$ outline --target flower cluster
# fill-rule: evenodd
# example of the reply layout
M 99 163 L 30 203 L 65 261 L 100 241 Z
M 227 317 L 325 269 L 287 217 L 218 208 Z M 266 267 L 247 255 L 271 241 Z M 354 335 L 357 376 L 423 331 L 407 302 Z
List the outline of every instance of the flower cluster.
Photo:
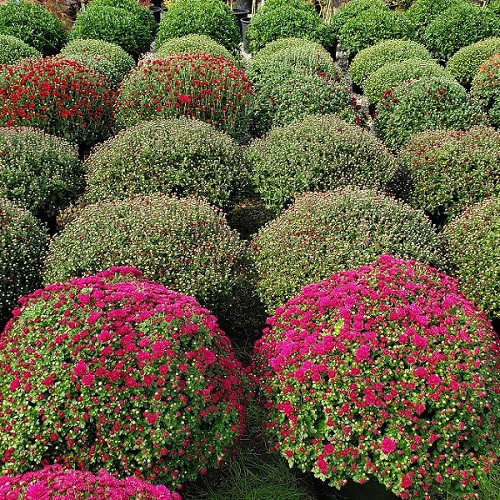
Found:
M 473 81 L 471 91 L 472 95 L 488 114 L 490 124 L 494 127 L 500 129 L 500 54 L 495 54 L 479 66 L 478 71 Z
M 175 486 L 194 479 L 209 467 L 216 466 L 243 432 L 245 393 L 241 364 L 236 360 L 230 341 L 218 327 L 216 319 L 192 298 L 141 278 L 141 273 L 134 268 L 115 267 L 96 275 L 47 286 L 23 298 L 0 338 L 0 392 L 3 396 L 0 406 L 0 448 L 2 452 L 0 471 L 5 474 L 21 474 L 37 466 L 55 464 L 96 472 L 102 468 L 121 478 L 133 475 L 149 481 L 157 480 Z
M 370 263 L 384 253 L 390 253 L 401 258 L 413 258 L 425 263 L 443 267 L 443 255 L 440 241 L 430 221 L 421 211 L 413 209 L 404 203 L 369 190 L 351 187 L 323 193 L 308 193 L 297 198 L 295 202 L 276 219 L 260 229 L 252 241 L 252 255 L 258 274 L 257 290 L 269 313 L 300 291 L 303 286 L 324 279 L 335 272 Z
M 114 94 L 110 89 L 110 81 L 92 69 L 85 67 L 81 63 L 58 57 L 50 57 L 39 60 L 23 60 L 13 65 L 2 65 L 0 75 L 0 126 L 28 126 L 41 129 L 51 134 L 63 137 L 74 143 L 87 144 L 94 142 L 109 134 L 113 121 Z
M 15 36 L 9 35 L 0 35 L 0 65 L 7 64 L 13 64 L 24 58 L 29 58 L 36 59 L 41 57 L 41 53 Z
M 252 84 L 242 71 L 233 66 L 230 61 L 222 57 L 201 53 L 195 54 L 181 53 L 164 59 L 148 60 L 129 73 L 120 86 L 116 109 L 116 120 L 120 128 L 128 127 L 144 120 L 169 117 L 185 116 L 205 121 L 227 132 L 234 137 L 238 137 L 245 128 L 252 96 Z
M 102 469 L 95 475 L 87 471 L 81 471 L 65 468 L 59 465 L 48 465 L 41 470 L 14 476 L 0 476 L 0 498 L 11 499 L 23 498 L 34 499 L 51 498 L 55 497 L 76 500 L 160 500 L 181 500 L 180 495 L 174 492 L 170 492 L 164 485 L 155 486 L 136 477 L 128 477 L 123 480 L 119 480 Z
M 471 494 L 497 459 L 499 444 L 498 422 L 499 406 L 498 341 L 483 313 L 459 292 L 456 280 L 420 263 L 382 255 L 374 264 L 335 274 L 323 282 L 305 287 L 298 296 L 290 300 L 269 319 L 263 337 L 255 344 L 254 365 L 269 418 L 266 430 L 273 443 L 273 448 L 304 471 L 310 471 L 333 486 L 340 487 L 350 478 L 361 483 L 373 477 L 402 498 L 430 498 L 430 494 L 443 492 Z

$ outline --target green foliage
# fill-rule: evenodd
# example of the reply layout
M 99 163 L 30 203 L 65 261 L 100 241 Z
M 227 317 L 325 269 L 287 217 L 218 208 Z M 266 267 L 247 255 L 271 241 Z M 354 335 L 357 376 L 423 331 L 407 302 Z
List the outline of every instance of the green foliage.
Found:
M 342 29 L 346 23 L 355 18 L 365 11 L 374 9 L 376 10 L 387 11 L 388 7 L 383 0 L 350 0 L 350 1 L 343 3 L 339 9 L 333 14 L 331 25 L 336 38 L 338 37 Z
M 321 281 L 338 271 L 351 269 L 371 262 L 386 252 L 404 258 L 413 258 L 432 265 L 442 265 L 441 243 L 429 219 L 421 212 L 401 202 L 373 191 L 354 187 L 346 187 L 341 189 L 324 193 L 309 193 L 297 198 L 294 204 L 273 221 L 264 226 L 252 240 L 252 254 L 258 274 L 257 290 L 269 313 L 299 292 L 304 285 Z
M 313 3 L 303 0 L 266 0 L 262 7 L 259 9 L 272 10 L 281 9 L 285 8 L 301 10 L 307 12 L 312 12 L 316 13 Z
M 0 34 L 0 65 L 5 64 L 12 64 L 24 58 L 34 58 L 36 59 L 42 57 L 41 53 L 18 38 L 11 35 L 4 35 Z
M 338 188 L 350 184 L 361 186 L 368 186 L 382 190 L 388 189 L 396 173 L 395 159 L 378 139 L 374 138 L 370 133 L 356 126 L 344 122 L 334 115 L 308 116 L 284 127 L 272 129 L 264 139 L 254 141 L 246 151 L 246 156 L 256 190 L 268 207 L 278 213 L 291 201 L 296 194 L 308 191 L 321 191 Z
M 490 125 L 496 128 L 500 128 L 500 54 L 496 54 L 480 65 L 472 84 L 471 93 L 473 97 L 482 107 L 488 113 Z
M 5 35 L 11 35 L 16 37 L 43 54 L 44 56 L 57 54 L 66 41 L 67 34 L 61 22 L 43 7 L 26 1 L 19 2 L 8 2 L 0 5 L 0 34 Z
M 160 24 L 156 41 L 158 48 L 168 40 L 191 34 L 206 35 L 236 55 L 241 38 L 238 26 L 229 6 L 220 0 L 176 0 L 168 11 L 164 13 L 162 20 Z
M 487 9 L 494 13 L 498 16 L 500 16 L 500 0 L 490 0 L 487 5 Z
M 376 134 L 391 148 L 396 150 L 403 146 L 412 134 L 426 130 L 445 129 L 467 129 L 484 120 L 477 105 L 471 102 L 464 88 L 455 81 L 445 78 L 425 77 L 420 79 L 402 83 L 384 93 L 378 105 L 374 123 Z
M 268 43 L 261 49 L 253 55 L 249 62 L 253 63 L 257 60 L 263 59 L 267 59 L 275 53 L 285 49 L 290 49 L 298 47 L 302 48 L 304 47 L 308 47 L 313 51 L 323 51 L 324 54 L 328 54 L 328 51 L 320 44 L 307 39 L 295 37 L 288 37 L 286 38 L 281 38 Z
M 399 159 L 409 178 L 412 189 L 408 200 L 411 205 L 427 212 L 436 223 L 442 223 L 474 204 L 488 197 L 500 194 L 500 133 L 489 127 L 475 127 L 468 131 L 447 131 L 443 130 L 427 131 L 412 136 L 399 155 Z
M 386 40 L 361 50 L 354 58 L 348 70 L 349 74 L 354 82 L 360 86 L 363 86 L 364 81 L 373 73 L 380 68 L 388 64 L 400 62 L 408 59 L 412 59 L 416 58 L 426 60 L 430 60 L 432 56 L 424 46 L 416 42 L 397 39 L 399 40 Z

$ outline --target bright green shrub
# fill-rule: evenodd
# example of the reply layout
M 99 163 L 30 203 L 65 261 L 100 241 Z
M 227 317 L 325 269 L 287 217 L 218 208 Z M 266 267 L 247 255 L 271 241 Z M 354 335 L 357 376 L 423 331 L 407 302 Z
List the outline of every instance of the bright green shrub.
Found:
M 488 10 L 469 2 L 464 2 L 451 7 L 446 10 L 440 15 L 433 20 L 426 30 L 422 41 L 435 57 L 447 60 L 460 49 L 480 40 L 490 37 L 500 36 L 500 26 L 497 16 Z
M 411 135 L 425 130 L 440 129 L 466 129 L 482 121 L 479 108 L 471 102 L 464 88 L 453 80 L 442 78 L 427 77 L 405 82 L 385 92 L 377 106 L 377 110 L 374 122 L 375 132 L 391 149 L 397 149 L 404 145 Z
M 176 0 L 169 10 L 165 12 L 159 26 L 156 42 L 158 47 L 170 39 L 182 37 L 191 34 L 206 35 L 236 55 L 241 38 L 238 26 L 229 6 L 221 0 Z
M 36 289 L 41 284 L 41 271 L 48 238 L 47 231 L 31 213 L 8 200 L 0 198 L 0 321 L 7 319 L 18 298 Z
M 42 57 L 40 52 L 13 35 L 4 35 L 0 34 L 0 65 L 5 64 L 13 64 L 24 58 L 29 58 L 36 59 Z
M 300 0 L 266 0 L 260 9 L 272 10 L 277 9 L 290 8 L 304 11 L 308 12 L 312 12 L 316 13 L 313 3 L 308 1 Z
M 254 141 L 245 152 L 255 188 L 261 199 L 278 214 L 291 201 L 296 194 L 308 191 L 322 191 L 336 188 L 351 184 L 384 190 L 388 188 L 396 173 L 396 164 L 393 156 L 378 139 L 368 132 L 356 126 L 344 122 L 334 115 L 308 116 L 283 127 L 272 129 L 265 138 Z
M 26 207 L 35 215 L 44 219 L 53 217 L 75 199 L 82 190 L 84 182 L 82 167 L 78 157 L 78 149 L 64 139 L 46 134 L 38 129 L 20 127 L 18 128 L 0 128 L 0 197 L 11 200 Z
M 500 229 L 500 200 L 499 196 L 494 196 L 466 209 L 463 213 L 452 220 L 445 228 L 443 235 L 446 251 L 449 259 L 450 271 L 458 277 L 462 291 L 485 310 L 491 318 L 500 319 L 500 278 L 499 253 Z
M 500 128 L 500 54 L 495 54 L 479 66 L 478 71 L 472 83 L 471 93 L 473 97 L 482 107 L 488 113 L 489 119 L 489 123 L 496 128 Z
M 490 0 L 487 5 L 487 9 L 494 13 L 498 16 L 500 16 L 500 1 L 498 0 Z
M 246 172 L 242 152 L 238 146 L 230 137 L 205 123 L 185 118 L 142 122 L 121 132 L 96 148 L 86 160 L 84 165 L 87 175 L 87 189 L 86 198 L 88 202 L 94 203 L 107 199 L 119 199 L 134 194 L 158 193 L 184 195 L 195 194 L 222 208 L 226 208 L 233 203 L 245 180 Z
M 447 131 L 443 130 L 427 131 L 412 136 L 399 155 L 399 160 L 406 171 L 413 189 L 408 199 L 411 205 L 427 212 L 436 222 L 441 223 L 483 199 L 500 193 L 500 133 L 491 128 L 475 127 L 468 131 Z
M 340 32 L 346 23 L 359 16 L 362 12 L 373 9 L 387 11 L 388 7 L 383 0 L 350 0 L 350 1 L 343 3 L 340 8 L 336 10 L 332 18 L 331 25 L 336 38 L 338 38 Z
M 404 40 L 385 40 L 362 50 L 355 56 L 349 68 L 348 72 L 352 79 L 357 85 L 362 86 L 364 82 L 370 75 L 383 66 L 393 63 L 401 62 L 408 59 L 417 59 L 430 60 L 432 56 L 423 45 L 412 41 Z
M 479 65 L 492 56 L 500 52 L 500 37 L 492 37 L 475 43 L 462 48 L 451 57 L 447 63 L 446 68 L 459 83 L 463 85 L 470 85 L 474 77 L 478 71 Z
M 401 62 L 392 63 L 383 66 L 369 76 L 363 83 L 363 90 L 365 95 L 370 103 L 377 103 L 381 98 L 384 92 L 396 85 L 411 79 L 416 79 L 424 77 L 434 77 L 447 78 L 453 81 L 453 77 L 449 73 L 433 60 L 412 59 L 408 59 Z
M 11 35 L 16 37 L 43 54 L 44 56 L 57 54 L 66 41 L 67 34 L 61 22 L 43 7 L 26 1 L 19 2 L 8 2 L 0 5 L 0 34 L 5 35 Z
M 79 54 L 68 55 L 60 56 L 68 60 L 77 61 L 86 67 L 94 70 L 109 80 L 112 88 L 115 89 L 122 80 L 122 76 L 112 61 L 102 56 L 85 53 L 81 53 Z
M 441 243 L 429 219 L 421 212 L 401 202 L 373 191 L 352 187 L 324 193 L 308 193 L 297 198 L 294 204 L 273 221 L 262 227 L 252 241 L 252 255 L 258 274 L 257 290 L 269 313 L 299 292 L 303 286 L 320 281 L 335 272 L 370 263 L 384 253 L 391 253 L 402 258 L 414 258 L 429 264 L 440 265 L 442 260 Z

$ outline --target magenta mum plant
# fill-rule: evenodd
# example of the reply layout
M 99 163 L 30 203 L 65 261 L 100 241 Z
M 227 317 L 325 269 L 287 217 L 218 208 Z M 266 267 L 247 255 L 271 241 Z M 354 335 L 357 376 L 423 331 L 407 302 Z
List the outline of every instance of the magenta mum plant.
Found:
M 334 487 L 341 487 L 349 478 L 361 483 L 373 477 L 402 498 L 430 498 L 431 493 L 451 491 L 471 495 L 492 464 L 496 464 L 499 445 L 497 417 L 499 411 L 498 340 L 484 314 L 458 291 L 457 281 L 424 264 L 383 255 L 373 264 L 335 274 L 325 281 L 304 287 L 302 293 L 277 309 L 254 350 L 254 368 L 259 380 L 261 393 L 268 415 L 267 433 L 274 449 L 287 458 L 289 463 L 314 474 Z

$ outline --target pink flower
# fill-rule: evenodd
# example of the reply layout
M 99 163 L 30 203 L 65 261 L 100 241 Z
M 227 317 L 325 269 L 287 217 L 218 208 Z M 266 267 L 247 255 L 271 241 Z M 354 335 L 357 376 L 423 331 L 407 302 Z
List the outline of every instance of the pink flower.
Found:
M 401 483 L 401 487 L 404 488 L 409 488 L 412 484 L 412 478 L 407 475 L 402 475 Z
M 361 345 L 355 352 L 355 361 L 359 363 L 361 361 L 365 360 L 369 358 L 371 349 L 369 345 Z
M 381 449 L 383 453 L 388 454 L 392 453 L 396 448 L 396 445 L 394 440 L 390 438 L 383 438 L 381 444 Z
M 436 374 L 433 374 L 429 376 L 426 381 L 431 386 L 435 386 L 439 385 L 441 381 L 440 377 Z
M 10 385 L 10 391 L 12 392 L 18 388 L 20 386 L 20 382 L 18 378 L 17 378 L 13 380 Z
M 428 342 L 429 341 L 425 338 L 417 334 L 412 338 L 412 343 L 419 349 L 424 349 L 426 346 Z
M 87 366 L 83 360 L 81 360 L 75 365 L 74 370 L 74 375 L 80 377 L 82 377 L 86 373 L 88 369 Z
M 87 374 L 83 376 L 82 380 L 82 384 L 85 386 L 92 386 L 94 383 L 94 376 L 91 374 Z

